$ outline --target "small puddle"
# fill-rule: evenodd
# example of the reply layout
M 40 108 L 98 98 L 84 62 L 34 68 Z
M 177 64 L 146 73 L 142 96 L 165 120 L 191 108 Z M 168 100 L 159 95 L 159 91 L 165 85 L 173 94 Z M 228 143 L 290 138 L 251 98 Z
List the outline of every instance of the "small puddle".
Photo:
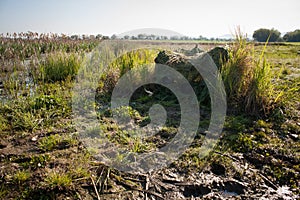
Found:
M 226 190 L 222 190 L 224 191 L 220 191 L 220 194 L 224 197 L 226 198 L 234 196 L 238 196 L 240 195 L 235 192 L 230 192 Z
M 36 88 L 36 85 L 33 78 L 30 74 L 29 72 L 29 68 L 31 60 L 26 60 L 21 63 L 25 70 L 16 72 L 17 74 L 12 73 L 8 75 L 7 73 L 6 77 L 0 77 L 0 101 L 3 105 L 4 104 L 13 99 L 24 94 L 24 90 L 25 91 L 27 92 L 27 96 L 33 96 L 35 92 Z M 20 88 L 19 91 L 14 91 L 16 95 L 12 95 L 8 93 L 5 88 L 5 82 L 7 79 L 13 77 L 11 76 L 15 76 L 12 81 L 15 81 L 19 88 Z

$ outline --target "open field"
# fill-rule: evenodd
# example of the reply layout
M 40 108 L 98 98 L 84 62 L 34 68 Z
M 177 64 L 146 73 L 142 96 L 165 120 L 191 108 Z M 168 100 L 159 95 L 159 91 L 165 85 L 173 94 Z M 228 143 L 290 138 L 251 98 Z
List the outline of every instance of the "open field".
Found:
M 269 45 L 248 43 L 243 39 L 228 43 L 228 61 L 222 63 L 219 69 L 223 79 L 227 96 L 227 114 L 221 138 L 215 148 L 204 158 L 199 157 L 200 150 L 210 119 L 210 101 L 203 87 L 196 92 L 201 111 L 200 122 L 196 136 L 191 146 L 176 160 L 169 166 L 146 174 L 121 172 L 100 162 L 93 155 L 94 149 L 88 149 L 80 139 L 73 121 L 72 102 L 73 88 L 77 80 L 76 75 L 88 57 L 84 56 L 101 44 L 101 40 L 39 39 L 28 40 L 0 38 L 0 162 L 0 199 L 192 199 L 196 197 L 206 199 L 236 199 L 264 197 L 268 199 L 284 198 L 297 199 L 300 194 L 300 69 L 300 45 L 296 43 L 286 43 Z M 150 152 L 167 144 L 177 133 L 180 120 L 180 109 L 179 102 L 170 91 L 162 87 L 153 87 L 139 88 L 130 101 L 130 117 L 140 126 L 144 126 L 150 122 L 148 110 L 154 103 L 159 103 L 167 109 L 168 115 L 165 126 L 154 136 L 141 140 L 132 133 L 125 131 L 113 120 L 109 104 L 112 91 L 119 78 L 129 70 L 144 64 L 152 64 L 159 51 L 141 50 L 121 56 L 102 74 L 97 89 L 95 107 L 99 121 L 99 130 L 113 143 L 124 147 L 130 152 L 137 153 Z M 161 43 L 173 50 L 181 51 L 194 49 L 196 42 L 200 49 L 207 51 L 216 46 L 225 46 L 225 43 L 206 43 L 195 41 L 181 43 L 166 41 Z M 89 129 L 89 134 L 98 134 L 97 130 Z M 149 96 L 148 89 L 153 93 Z

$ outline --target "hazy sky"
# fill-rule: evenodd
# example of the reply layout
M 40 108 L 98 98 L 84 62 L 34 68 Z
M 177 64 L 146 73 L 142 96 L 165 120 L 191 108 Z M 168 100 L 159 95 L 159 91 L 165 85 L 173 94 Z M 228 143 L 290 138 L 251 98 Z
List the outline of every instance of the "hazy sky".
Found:
M 283 0 L 279 1 L 271 0 L 248 0 L 248 1 L 236 0 L 161 0 L 80 0 L 0 0 L 0 33 L 13 32 L 25 32 L 29 31 L 44 32 L 51 32 L 73 34 L 95 34 L 99 33 L 107 35 L 117 34 L 135 29 L 144 28 L 158 28 L 169 29 L 190 36 L 197 36 L 202 35 L 208 37 L 215 37 L 234 32 L 235 27 L 239 25 L 243 31 L 252 35 L 253 31 L 261 27 L 268 28 L 274 28 L 282 32 L 292 31 L 296 29 L 300 29 L 300 0 Z

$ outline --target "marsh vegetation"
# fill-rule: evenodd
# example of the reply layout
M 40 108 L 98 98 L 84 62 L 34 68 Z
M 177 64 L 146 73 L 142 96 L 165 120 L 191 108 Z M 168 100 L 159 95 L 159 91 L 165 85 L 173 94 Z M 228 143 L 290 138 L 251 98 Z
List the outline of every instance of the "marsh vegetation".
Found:
M 0 199 L 138 199 L 190 199 L 194 197 L 209 198 L 213 196 L 219 199 L 259 197 L 272 198 L 299 198 L 300 148 L 299 138 L 300 130 L 300 45 L 296 43 L 256 44 L 246 40 L 241 33 L 237 33 L 236 40 L 228 45 L 228 61 L 223 63 L 220 69 L 227 96 L 227 116 L 221 138 L 214 150 L 206 158 L 199 158 L 199 152 L 210 118 L 210 101 L 207 93 L 196 92 L 201 108 L 200 124 L 195 138 L 192 144 L 179 159 L 174 161 L 170 166 L 148 174 L 133 174 L 119 171 L 98 161 L 93 155 L 93 149 L 86 148 L 80 140 L 72 119 L 72 90 L 76 81 L 76 76 L 86 58 L 85 54 L 89 53 L 102 42 L 98 39 L 87 39 L 83 40 L 43 36 L 37 37 L 30 35 L 26 38 L 0 38 L 0 166 Z M 180 106 L 175 96 L 166 88 L 149 85 L 139 89 L 133 94 L 128 110 L 133 121 L 141 127 L 149 123 L 149 108 L 154 104 L 159 103 L 165 107 L 168 112 L 166 124 L 157 134 L 143 141 L 125 131 L 113 120 L 109 106 L 112 90 L 120 77 L 129 70 L 144 64 L 152 64 L 160 51 L 141 50 L 121 55 L 99 78 L 99 83 L 96 95 L 95 107 L 99 121 L 99 128 L 113 144 L 125 146 L 129 151 L 138 153 L 145 152 L 164 146 L 176 135 L 180 119 Z M 171 50 L 191 49 L 196 45 L 192 42 L 178 47 L 173 44 L 169 44 Z M 208 51 L 214 46 L 208 43 L 199 47 Z M 90 129 L 89 135 L 98 134 L 97 130 Z

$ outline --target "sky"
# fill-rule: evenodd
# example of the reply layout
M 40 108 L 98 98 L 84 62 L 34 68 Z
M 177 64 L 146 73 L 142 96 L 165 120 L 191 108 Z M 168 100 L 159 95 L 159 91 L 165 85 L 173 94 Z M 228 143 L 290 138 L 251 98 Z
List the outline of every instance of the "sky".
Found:
M 187 36 L 196 37 L 201 35 L 207 37 L 218 37 L 227 34 L 232 34 L 238 25 L 244 33 L 252 36 L 254 30 L 261 28 L 274 28 L 283 33 L 300 29 L 300 0 L 281 0 L 277 1 L 271 0 L 202 0 L 136 0 L 63 0 L 0 0 L 0 33 L 13 32 L 25 32 L 30 31 L 42 33 L 64 33 L 69 35 L 76 34 L 100 34 L 105 35 L 120 34 L 134 29 L 147 28 L 159 28 L 172 30 Z

